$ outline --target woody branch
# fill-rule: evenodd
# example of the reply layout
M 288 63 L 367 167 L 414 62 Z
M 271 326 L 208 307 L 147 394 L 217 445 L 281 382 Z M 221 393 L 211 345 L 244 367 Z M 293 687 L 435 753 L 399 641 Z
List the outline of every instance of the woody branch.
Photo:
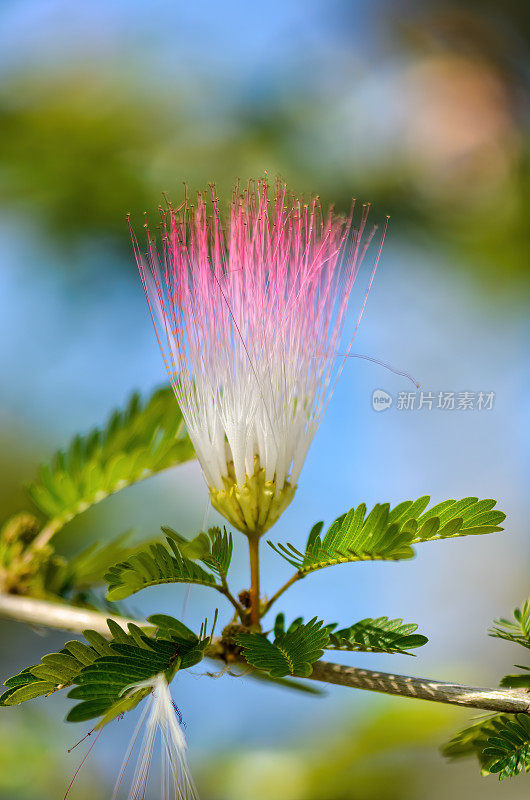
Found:
M 493 689 L 467 686 L 453 683 L 393 674 L 341 665 L 320 660 L 314 665 L 310 680 L 388 694 L 414 698 L 497 712 L 530 714 L 530 694 L 524 690 L 510 689 Z M 88 627 L 105 635 L 109 634 L 106 623 L 107 615 L 97 612 L 74 608 L 62 603 L 57 603 L 4 593 L 0 593 L 0 617 L 27 623 L 31 625 L 48 627 L 80 633 Z M 221 651 L 218 640 L 214 640 L 206 652 L 207 657 L 218 659 Z M 128 622 L 134 622 L 142 627 L 150 627 L 145 623 L 117 616 L 111 617 L 126 630 Z

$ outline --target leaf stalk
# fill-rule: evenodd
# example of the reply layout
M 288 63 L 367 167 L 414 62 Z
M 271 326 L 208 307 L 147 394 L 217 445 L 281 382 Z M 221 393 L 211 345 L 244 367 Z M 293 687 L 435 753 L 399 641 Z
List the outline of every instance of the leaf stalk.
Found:
M 296 582 L 305 576 L 297 572 L 282 586 L 278 590 L 267 602 L 264 608 L 263 615 L 267 613 L 280 596 L 292 586 Z

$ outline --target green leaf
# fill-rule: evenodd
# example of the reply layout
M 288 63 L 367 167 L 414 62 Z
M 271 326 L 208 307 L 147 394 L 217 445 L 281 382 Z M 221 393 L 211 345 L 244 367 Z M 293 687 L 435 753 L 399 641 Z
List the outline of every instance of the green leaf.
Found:
M 261 671 L 257 669 L 253 669 L 248 675 L 249 678 L 283 688 L 305 694 L 309 694 L 315 696 L 322 696 L 326 693 L 323 690 L 304 682 L 298 681 L 291 678 L 273 678 L 269 673 Z
M 312 671 L 312 665 L 323 655 L 323 649 L 329 641 L 329 633 L 322 623 L 315 618 L 305 624 L 301 623 L 290 627 L 287 632 L 280 632 L 272 643 L 265 635 L 257 633 L 242 633 L 235 636 L 236 641 L 243 649 L 243 654 L 248 663 L 269 674 L 273 678 L 280 678 L 288 675 L 302 677 L 308 677 Z
M 145 588 L 156 585 L 170 583 L 192 583 L 217 587 L 215 576 L 207 571 L 190 559 L 182 555 L 179 544 L 173 537 L 167 537 L 169 548 L 160 543 L 151 544 L 149 548 L 139 551 L 129 559 L 116 565 L 110 569 L 105 577 L 109 585 L 107 599 L 111 601 L 121 600 Z
M 489 634 L 490 636 L 519 644 L 526 648 L 530 648 L 530 598 L 522 604 L 521 608 L 516 608 L 513 612 L 513 619 L 509 620 L 502 618 L 495 620 L 496 627 L 490 629 Z
M 142 404 L 138 394 L 133 395 L 125 410 L 114 412 L 104 429 L 97 429 L 84 436 L 77 436 L 67 450 L 56 453 L 50 465 L 42 466 L 38 479 L 28 487 L 33 502 L 57 529 L 95 503 L 135 482 L 175 465 L 195 458 L 193 447 L 184 427 L 183 418 L 171 388 L 167 387 L 155 392 L 146 403 Z
M 530 718 L 525 714 L 519 714 L 503 721 L 503 725 L 495 730 L 495 735 L 488 738 L 483 754 L 487 761 L 484 768 L 491 773 L 498 774 L 500 780 L 518 775 L 522 770 L 530 771 Z
M 64 599 L 70 603 L 101 608 L 101 598 L 97 590 L 105 581 L 105 575 L 109 569 L 117 563 L 128 559 L 141 550 L 145 549 L 150 543 L 145 541 L 128 544 L 131 534 L 130 530 L 118 537 L 112 542 L 102 545 L 98 543 L 93 543 L 75 556 L 67 560 L 61 557 L 56 556 L 48 560 L 45 566 L 42 577 L 42 585 L 45 595 L 50 595 Z
M 112 651 L 109 643 L 101 635 L 87 630 L 85 637 L 91 636 L 100 637 L 101 641 L 95 638 L 87 645 L 75 640 L 67 642 L 61 651 L 44 656 L 40 664 L 28 667 L 18 674 L 11 677 L 3 684 L 9 689 L 0 698 L 0 705 L 15 705 L 45 694 L 49 694 L 71 685 L 76 677 L 86 665 L 93 663 L 99 656 Z M 17 687 L 22 687 L 25 691 L 20 691 Z
M 500 780 L 517 775 L 523 770 L 530 771 L 530 717 L 525 714 L 497 714 L 468 727 L 459 733 L 442 748 L 443 755 L 451 759 L 473 755 L 476 755 L 482 767 L 482 774 L 498 774 Z
M 526 674 L 513 674 L 505 675 L 500 682 L 500 686 L 511 688 L 526 688 L 530 689 L 530 667 L 519 665 L 515 665 L 524 670 L 528 670 Z
M 415 501 L 405 501 L 391 510 L 389 504 L 377 504 L 367 516 L 366 505 L 362 504 L 337 518 L 322 538 L 321 534 L 323 523 L 317 523 L 310 532 L 304 553 L 300 551 L 291 544 L 269 544 L 275 551 L 296 568 L 300 577 L 319 569 L 337 564 L 367 560 L 397 560 L 411 558 L 414 554 L 413 545 L 419 542 L 465 535 L 488 533 L 503 530 L 499 526 L 506 516 L 501 512 L 492 510 L 495 503 L 494 499 L 479 501 L 475 498 L 465 498 L 459 501 L 448 500 L 425 511 L 430 498 L 425 496 Z
M 274 634 L 276 639 L 286 632 L 285 625 L 285 616 L 281 611 L 276 617 L 274 627 Z M 296 617 L 287 629 L 287 633 L 291 633 L 295 631 L 303 622 L 303 617 Z M 329 629 L 330 626 L 325 626 Z
M 513 619 L 508 619 L 502 618 L 495 620 L 494 627 L 490 629 L 489 634 L 490 636 L 514 643 L 530 650 L 530 599 L 527 599 L 521 606 L 513 611 Z M 530 689 L 530 667 L 522 665 L 514 665 L 525 671 L 523 674 L 513 674 L 505 675 L 499 684 L 504 687 L 515 688 L 526 688 Z
M 180 621 L 173 617 L 165 614 L 155 614 L 147 618 L 147 621 L 158 628 L 164 638 L 173 638 L 193 643 L 198 642 L 198 636 Z M 164 636 L 164 634 L 169 634 L 169 636 Z
M 209 551 L 204 554 L 200 560 L 209 567 L 222 579 L 226 579 L 231 561 L 233 549 L 233 541 L 231 533 L 227 533 L 226 528 L 221 531 L 220 527 L 210 528 L 207 535 L 209 540 Z
M 476 755 L 483 766 L 486 759 L 483 756 L 483 751 L 490 736 L 494 735 L 497 730 L 503 727 L 504 721 L 510 715 L 502 714 L 497 714 L 487 717 L 461 730 L 448 742 L 441 747 L 442 754 L 449 759 L 456 759 Z
M 162 530 L 166 533 L 167 537 L 176 543 L 181 554 L 192 560 L 199 560 L 211 569 L 222 579 L 226 579 L 231 561 L 233 549 L 233 541 L 232 534 L 227 532 L 225 528 L 213 527 L 206 532 L 201 532 L 193 540 L 187 540 L 175 531 L 167 526 L 162 526 Z
M 436 505 L 416 519 L 409 519 L 405 524 L 406 528 L 414 531 L 413 544 L 426 541 L 470 535 L 479 535 L 502 531 L 500 525 L 506 517 L 504 513 L 493 509 L 497 502 L 492 499 L 479 500 L 475 497 L 468 497 L 460 500 L 448 500 Z M 404 516 L 410 516 L 408 511 Z
M 174 635 L 167 624 L 163 629 L 159 628 L 156 638 L 142 635 L 140 644 L 132 633 L 128 642 L 113 642 L 111 646 L 113 655 L 102 657 L 83 669 L 74 681 L 77 685 L 69 692 L 68 697 L 82 701 L 67 715 L 67 721 L 80 721 L 103 715 L 100 727 L 125 711 L 135 707 L 149 692 L 149 687 L 134 691 L 134 684 L 153 679 L 157 674 L 164 673 L 170 681 L 176 670 L 189 668 L 201 660 L 211 637 L 200 639 L 181 624 L 171 626 L 178 632 Z M 165 621 L 173 618 L 155 614 L 155 618 L 163 616 Z M 183 630 L 188 632 L 182 637 Z
M 403 619 L 390 619 L 385 616 L 376 619 L 368 618 L 362 620 L 349 627 L 336 631 L 330 631 L 329 642 L 325 649 L 348 650 L 366 652 L 374 652 L 397 653 L 412 655 L 408 650 L 422 646 L 428 642 L 427 637 L 415 633 L 418 626 L 414 624 L 403 624 Z
M 87 644 L 77 641 L 68 642 L 60 652 L 43 656 L 40 664 L 27 668 L 6 681 L 7 690 L 0 699 L 0 705 L 13 705 L 72 686 L 68 696 L 81 702 L 72 708 L 67 718 L 70 721 L 83 721 L 100 716 L 105 717 L 100 724 L 104 724 L 118 714 L 135 706 L 149 692 L 149 688 L 131 692 L 130 696 L 124 692 L 138 682 L 150 680 L 162 672 L 170 681 L 176 670 L 189 668 L 201 660 L 211 637 L 200 638 L 178 621 L 165 615 L 154 615 L 158 629 L 146 635 L 136 624 L 128 624 L 128 634 L 112 619 L 108 620 L 110 639 L 106 639 L 98 632 L 86 630 L 84 634 Z
M 9 689 L 0 696 L 0 706 L 7 706 L 16 705 L 43 695 L 53 693 L 56 689 L 54 683 L 42 680 L 38 680 L 27 684 L 17 688 Z
M 67 591 L 69 593 L 91 589 L 105 582 L 105 573 L 118 562 L 126 560 L 140 550 L 145 548 L 148 543 L 144 542 L 131 544 L 127 543 L 133 532 L 128 531 L 108 543 L 102 545 L 98 542 L 92 544 L 68 561 L 55 579 L 56 594 L 62 595 Z M 49 581 L 46 588 L 50 588 Z

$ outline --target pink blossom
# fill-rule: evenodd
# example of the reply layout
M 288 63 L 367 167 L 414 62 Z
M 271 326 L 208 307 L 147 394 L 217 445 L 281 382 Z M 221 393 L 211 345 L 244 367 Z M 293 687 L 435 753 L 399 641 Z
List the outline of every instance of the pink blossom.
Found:
M 242 190 L 236 184 L 226 225 L 222 221 L 218 199 L 213 186 L 209 203 L 199 192 L 196 206 L 187 200 L 177 208 L 161 209 L 161 245 L 157 245 L 147 229 L 148 251 L 143 255 L 133 234 L 136 257 L 164 361 L 210 490 L 226 491 L 228 476 L 241 489 L 258 468 L 264 470 L 265 481 L 273 484 L 276 497 L 289 485 L 295 489 L 304 461 L 356 332 L 351 331 L 341 357 L 337 358 L 349 297 L 375 228 L 366 232 L 369 207 L 363 205 L 358 228 L 352 225 L 353 207 L 348 219 L 324 212 L 317 197 L 306 202 L 288 194 L 285 185 L 278 180 L 272 200 L 264 178 Z M 381 251 L 384 231 L 368 285 L 372 282 Z

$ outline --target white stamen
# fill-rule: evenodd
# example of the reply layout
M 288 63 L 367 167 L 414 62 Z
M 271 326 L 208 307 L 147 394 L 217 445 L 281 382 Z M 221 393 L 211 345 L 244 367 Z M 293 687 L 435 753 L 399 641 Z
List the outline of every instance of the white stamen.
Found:
M 161 749 L 161 800 L 199 800 L 199 796 L 189 769 L 186 756 L 187 744 L 173 704 L 168 684 L 164 675 L 160 674 L 149 680 L 128 687 L 127 696 L 143 688 L 151 688 L 152 692 L 148 699 L 148 703 L 143 711 L 128 748 L 112 796 L 112 800 L 117 800 L 120 788 L 130 759 L 141 731 L 145 724 L 145 730 L 130 791 L 127 800 L 144 800 L 157 733 L 160 731 Z

